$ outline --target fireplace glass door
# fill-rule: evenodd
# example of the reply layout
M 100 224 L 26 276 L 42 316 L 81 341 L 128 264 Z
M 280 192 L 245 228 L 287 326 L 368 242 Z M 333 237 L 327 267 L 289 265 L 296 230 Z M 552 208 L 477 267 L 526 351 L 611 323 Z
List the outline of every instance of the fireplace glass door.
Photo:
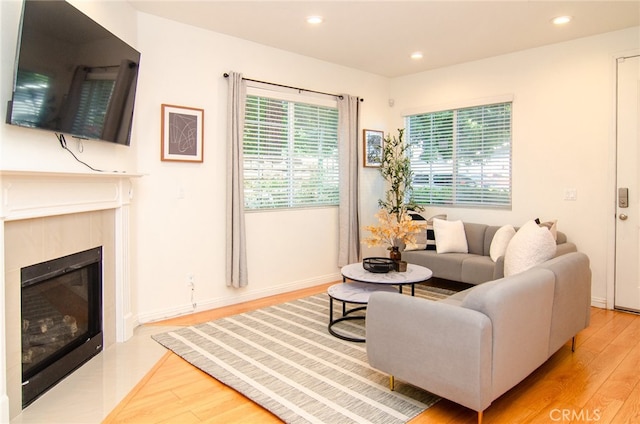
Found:
M 80 365 L 98 353 L 102 348 L 101 262 L 101 248 L 96 248 L 32 266 L 22 269 L 21 309 L 22 313 L 22 364 L 23 386 L 23 406 L 27 405 Z

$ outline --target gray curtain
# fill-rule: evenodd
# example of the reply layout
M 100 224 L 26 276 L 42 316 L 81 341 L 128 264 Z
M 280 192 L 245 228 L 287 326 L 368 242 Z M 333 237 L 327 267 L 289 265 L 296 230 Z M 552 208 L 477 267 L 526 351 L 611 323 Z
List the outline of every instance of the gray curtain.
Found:
M 240 73 L 230 72 L 228 78 L 229 85 L 228 96 L 227 131 L 227 187 L 226 206 L 227 210 L 226 225 L 226 252 L 227 256 L 226 271 L 226 285 L 238 288 L 247 286 L 248 282 L 244 206 L 243 181 L 243 136 L 245 116 L 246 84 Z
M 339 146 L 340 176 L 339 236 L 338 266 L 342 266 L 360 261 L 359 212 L 359 195 L 358 191 L 359 181 L 358 141 L 359 123 L 359 97 L 344 95 L 338 101 L 339 120 L 338 139 Z

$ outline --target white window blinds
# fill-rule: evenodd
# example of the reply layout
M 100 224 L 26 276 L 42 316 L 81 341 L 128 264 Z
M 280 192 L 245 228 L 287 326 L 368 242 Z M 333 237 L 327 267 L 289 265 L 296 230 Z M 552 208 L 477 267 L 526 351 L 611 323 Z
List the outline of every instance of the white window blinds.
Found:
M 413 183 L 413 198 L 419 204 L 501 207 L 511 207 L 511 102 L 506 102 L 414 115 L 406 117 L 406 124 L 412 170 L 414 174 Z
M 101 138 L 107 109 L 115 86 L 115 80 L 99 79 L 93 79 L 87 78 L 82 84 L 77 113 L 72 126 L 72 132 L 76 134 L 80 134 L 87 137 Z
M 245 208 L 249 210 L 337 205 L 339 201 L 338 148 L 337 140 L 338 114 L 337 108 L 253 95 L 247 95 L 243 148 L 244 160 L 244 182 Z
M 41 126 L 43 120 L 47 119 L 46 112 L 46 103 L 50 88 L 50 77 L 46 75 L 22 70 L 18 70 L 17 84 L 15 88 L 13 107 L 13 123 L 24 126 L 34 127 Z

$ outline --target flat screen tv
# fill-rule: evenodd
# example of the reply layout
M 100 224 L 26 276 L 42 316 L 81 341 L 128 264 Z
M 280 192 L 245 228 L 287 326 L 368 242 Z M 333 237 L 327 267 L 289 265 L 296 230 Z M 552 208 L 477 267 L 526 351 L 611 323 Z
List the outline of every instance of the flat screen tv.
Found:
M 140 57 L 140 53 L 70 4 L 62 0 L 33 1 L 27 0 L 24 4 L 19 35 L 13 94 L 8 106 L 7 123 L 20 126 L 54 131 L 83 139 L 94 139 L 129 145 Z

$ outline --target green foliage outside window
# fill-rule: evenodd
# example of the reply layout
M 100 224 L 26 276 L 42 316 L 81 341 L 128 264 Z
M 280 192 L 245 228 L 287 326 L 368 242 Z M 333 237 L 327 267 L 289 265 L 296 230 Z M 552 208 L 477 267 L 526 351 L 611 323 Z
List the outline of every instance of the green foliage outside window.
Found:
M 509 102 L 411 116 L 407 117 L 409 148 L 408 153 L 414 173 L 413 182 L 413 196 L 418 204 L 509 207 L 511 203 L 511 103 Z
M 265 209 L 337 205 L 339 200 L 338 183 L 338 152 L 337 135 L 338 117 L 337 108 L 333 108 L 256 96 L 247 96 L 243 153 L 244 157 L 244 180 L 245 208 L 250 209 Z

